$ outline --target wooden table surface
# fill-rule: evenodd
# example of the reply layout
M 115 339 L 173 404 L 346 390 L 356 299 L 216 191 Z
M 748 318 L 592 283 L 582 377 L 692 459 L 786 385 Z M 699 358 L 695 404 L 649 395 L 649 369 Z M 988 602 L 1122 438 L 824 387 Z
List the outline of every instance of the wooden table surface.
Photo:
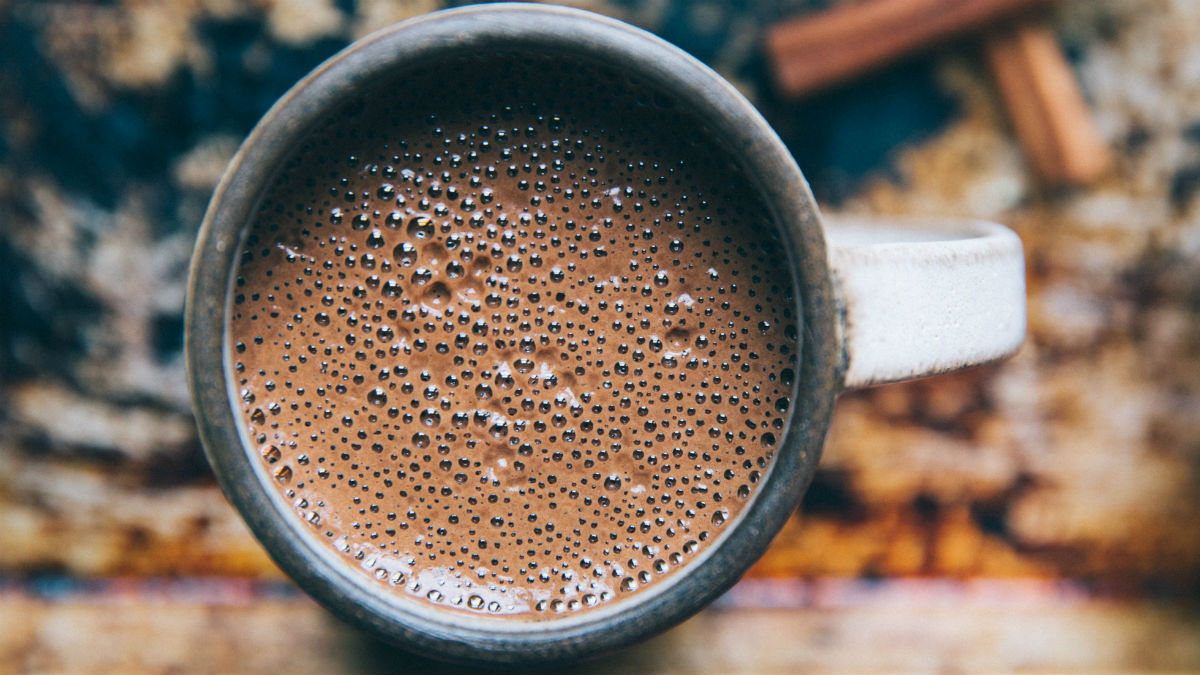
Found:
M 635 672 L 653 673 L 938 672 L 1193 672 L 1200 661 L 1200 617 L 1152 601 L 1093 597 L 1076 585 L 1067 582 L 914 580 L 874 582 L 839 580 L 809 582 L 753 579 L 742 582 L 718 603 L 678 627 L 632 648 L 580 664 L 548 668 L 549 672 L 606 673 Z M 130 672 L 297 673 L 470 672 L 463 668 L 418 657 L 381 644 L 338 622 L 291 586 L 224 579 L 207 579 L 165 582 L 128 579 L 81 586 L 45 584 L 0 590 L 0 656 L 7 672 L 126 673 Z

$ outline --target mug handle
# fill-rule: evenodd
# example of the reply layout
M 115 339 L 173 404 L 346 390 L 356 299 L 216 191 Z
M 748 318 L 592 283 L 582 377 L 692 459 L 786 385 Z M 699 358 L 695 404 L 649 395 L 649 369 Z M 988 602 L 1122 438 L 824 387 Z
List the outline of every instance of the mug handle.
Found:
M 1026 307 L 1023 251 L 1019 236 L 1004 226 L 979 220 L 938 220 L 829 215 L 823 217 L 837 304 L 842 351 L 843 388 L 856 388 L 934 375 L 993 361 L 1015 354 L 1025 337 Z

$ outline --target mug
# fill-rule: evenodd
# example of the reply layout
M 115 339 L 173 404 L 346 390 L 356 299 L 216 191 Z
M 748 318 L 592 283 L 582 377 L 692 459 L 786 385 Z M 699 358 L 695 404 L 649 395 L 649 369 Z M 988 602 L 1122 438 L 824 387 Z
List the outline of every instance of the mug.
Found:
M 406 648 L 438 658 L 483 664 L 518 664 L 578 659 L 640 640 L 689 617 L 731 586 L 762 553 L 799 501 L 817 466 L 836 397 L 842 390 L 936 374 L 1005 357 L 1020 347 L 1025 329 L 1023 255 L 1019 238 L 1003 226 L 968 220 L 917 221 L 823 218 L 796 163 L 766 121 L 728 82 L 681 50 L 637 28 L 584 11 L 543 5 L 493 4 L 438 12 L 386 28 L 352 44 L 299 82 L 260 121 L 232 160 L 213 197 L 200 230 L 190 270 L 185 333 L 189 385 L 205 450 L 223 489 L 280 568 L 316 600 L 347 621 Z M 560 619 L 518 621 L 480 617 L 422 606 L 383 592 L 305 529 L 270 483 L 238 412 L 228 330 L 238 255 L 258 204 L 277 168 L 319 120 L 348 98 L 386 78 L 460 54 L 496 50 L 555 54 L 559 58 L 614 65 L 691 110 L 714 141 L 735 150 L 744 171 L 768 207 L 793 279 L 799 341 L 790 415 L 773 460 L 754 497 L 702 555 L 660 586 L 607 607 Z

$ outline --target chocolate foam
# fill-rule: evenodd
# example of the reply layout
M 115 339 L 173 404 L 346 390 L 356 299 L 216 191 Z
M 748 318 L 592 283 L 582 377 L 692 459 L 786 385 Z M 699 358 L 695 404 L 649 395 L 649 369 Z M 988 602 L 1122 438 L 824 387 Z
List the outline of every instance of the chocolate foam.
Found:
M 329 118 L 280 170 L 247 236 L 234 292 L 230 331 L 239 409 L 256 453 L 297 516 L 354 568 L 377 579 L 379 590 L 476 613 L 536 618 L 600 607 L 662 584 L 710 546 L 750 500 L 768 470 L 787 417 L 797 346 L 789 266 L 763 203 L 725 152 L 709 143 L 684 111 L 597 67 L 497 59 L 462 62 L 452 83 L 434 73 L 412 75 Z

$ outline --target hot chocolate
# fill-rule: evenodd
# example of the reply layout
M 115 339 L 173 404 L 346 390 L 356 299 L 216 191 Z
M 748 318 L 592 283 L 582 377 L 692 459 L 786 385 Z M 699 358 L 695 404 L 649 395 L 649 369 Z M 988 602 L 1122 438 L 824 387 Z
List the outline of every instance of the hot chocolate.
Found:
M 644 87 L 604 68 L 494 55 L 408 76 L 363 98 L 317 128 L 280 170 L 245 238 L 230 317 L 231 360 L 245 429 L 272 482 L 317 538 L 345 556 L 347 565 L 377 579 L 379 590 L 466 612 L 534 619 L 604 606 L 664 583 L 712 545 L 755 495 L 786 425 L 798 343 L 791 279 L 767 209 L 725 150 L 711 145 L 680 105 L 644 93 Z

